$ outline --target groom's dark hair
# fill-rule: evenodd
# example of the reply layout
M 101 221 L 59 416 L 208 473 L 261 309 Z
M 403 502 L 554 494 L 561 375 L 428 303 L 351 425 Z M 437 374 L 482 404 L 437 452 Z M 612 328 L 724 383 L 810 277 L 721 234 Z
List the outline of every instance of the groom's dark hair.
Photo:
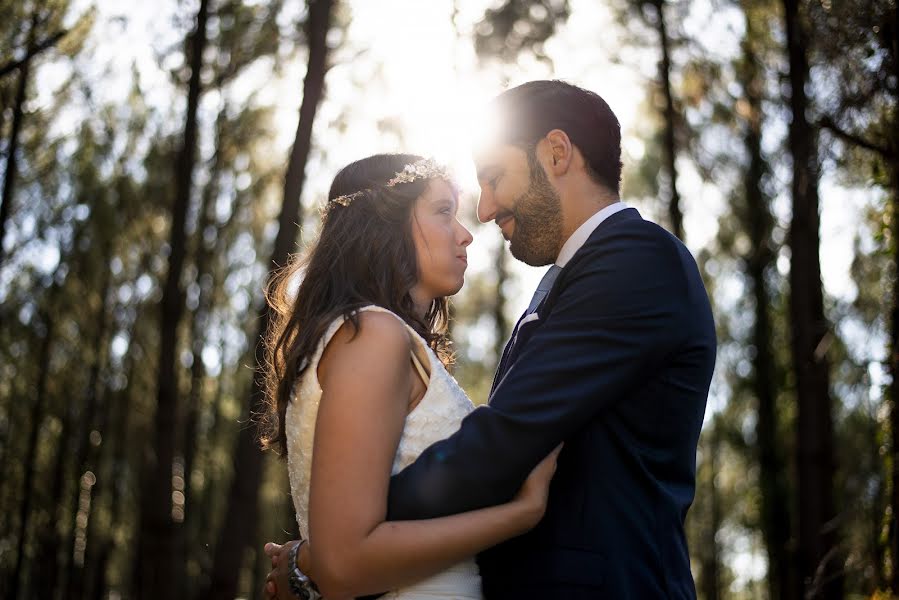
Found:
M 621 139 L 619 122 L 607 103 L 598 94 L 563 81 L 555 80 L 540 80 L 529 82 L 507 90 L 494 99 L 493 105 L 500 120 L 498 131 L 501 142 L 510 143 L 531 150 L 538 141 L 554 128 L 565 132 L 584 157 L 588 173 L 593 180 L 618 194 L 621 176 Z

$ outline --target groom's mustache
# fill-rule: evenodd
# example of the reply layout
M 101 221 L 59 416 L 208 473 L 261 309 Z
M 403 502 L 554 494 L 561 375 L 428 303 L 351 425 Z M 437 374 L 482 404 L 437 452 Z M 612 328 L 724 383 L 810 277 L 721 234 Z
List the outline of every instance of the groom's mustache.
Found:
M 513 212 L 509 210 L 505 210 L 497 213 L 494 219 L 494 221 L 497 226 L 501 226 L 506 220 L 510 218 L 514 218 Z

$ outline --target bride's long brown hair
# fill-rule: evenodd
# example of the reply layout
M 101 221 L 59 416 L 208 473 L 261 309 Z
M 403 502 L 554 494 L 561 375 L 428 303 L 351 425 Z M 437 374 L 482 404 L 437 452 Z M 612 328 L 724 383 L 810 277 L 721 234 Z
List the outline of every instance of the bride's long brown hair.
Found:
M 452 361 L 447 331 L 448 310 L 446 297 L 435 299 L 422 320 L 416 313 L 410 292 L 418 280 L 418 266 L 412 232 L 414 202 L 427 190 L 428 180 L 419 180 L 386 188 L 386 183 L 407 165 L 422 159 L 410 154 L 377 154 L 347 165 L 334 178 L 328 196 L 330 210 L 326 210 L 318 238 L 305 254 L 296 256 L 270 280 L 265 295 L 273 313 L 272 325 L 265 341 L 264 375 L 266 398 L 260 425 L 260 439 L 264 450 L 273 448 L 284 458 L 287 454 L 284 418 L 296 382 L 308 366 L 326 329 L 339 315 L 349 320 L 357 334 L 359 329 L 358 309 L 367 305 L 377 305 L 391 310 L 418 332 L 445 363 Z M 347 206 L 335 205 L 333 199 L 362 190 Z

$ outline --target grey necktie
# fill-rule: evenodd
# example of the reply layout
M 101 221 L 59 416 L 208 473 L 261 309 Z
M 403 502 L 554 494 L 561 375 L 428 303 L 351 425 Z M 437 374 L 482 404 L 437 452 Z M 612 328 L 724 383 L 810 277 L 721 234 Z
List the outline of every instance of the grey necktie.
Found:
M 525 314 L 528 315 L 533 313 L 546 296 L 551 289 L 553 284 L 562 268 L 554 263 L 542 278 L 533 296 Z

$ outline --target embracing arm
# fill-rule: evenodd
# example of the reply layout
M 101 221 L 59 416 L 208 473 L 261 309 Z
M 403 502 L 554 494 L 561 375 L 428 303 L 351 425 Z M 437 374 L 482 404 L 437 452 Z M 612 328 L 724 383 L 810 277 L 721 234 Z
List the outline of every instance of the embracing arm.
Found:
M 409 357 L 409 338 L 398 320 L 384 313 L 368 312 L 360 314 L 361 327 L 355 338 L 349 325 L 341 328 L 326 349 L 318 370 L 323 391 L 316 424 L 310 492 L 310 574 L 328 598 L 351 597 L 395 588 L 434 574 L 503 540 L 524 533 L 540 519 L 546 500 L 535 493 L 502 505 L 445 518 L 408 522 L 385 522 L 387 492 L 392 463 L 404 425 L 413 380 Z
M 489 406 L 482 406 L 468 416 L 454 435 L 429 447 L 416 461 L 391 479 L 388 509 L 389 519 L 421 519 L 455 513 L 508 500 L 527 473 L 545 454 L 609 406 L 640 385 L 642 379 L 683 337 L 682 317 L 687 300 L 686 281 L 674 246 L 653 238 L 638 243 L 630 238 L 627 244 L 604 244 L 602 249 L 586 249 L 565 278 L 551 313 L 527 341 L 523 350 L 494 391 Z

